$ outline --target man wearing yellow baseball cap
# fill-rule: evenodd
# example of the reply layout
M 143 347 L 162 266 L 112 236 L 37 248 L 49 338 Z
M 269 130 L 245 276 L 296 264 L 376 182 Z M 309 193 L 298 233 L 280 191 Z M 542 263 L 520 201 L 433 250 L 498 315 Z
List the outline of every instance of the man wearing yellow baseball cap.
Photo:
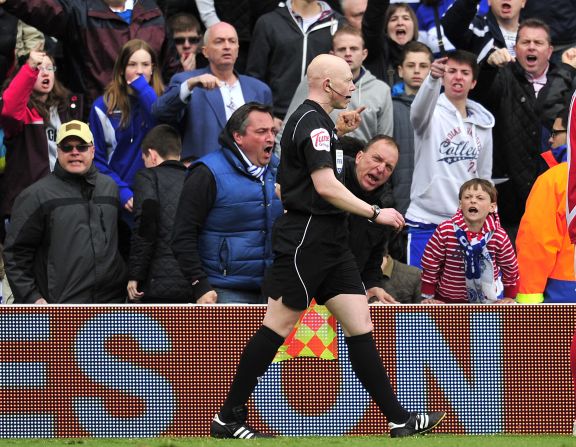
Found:
M 80 121 L 74 120 L 64 124 L 59 128 L 56 141 L 58 150 L 58 162 L 62 168 L 69 172 L 77 174 L 84 174 L 91 168 L 94 156 L 93 136 L 87 124 Z
M 14 304 L 89 303 L 116 303 L 125 301 L 126 289 L 126 268 L 118 250 L 118 221 L 119 199 L 116 183 L 108 176 L 99 173 L 93 163 L 94 155 L 93 137 L 88 125 L 80 121 L 71 121 L 60 125 L 56 139 L 58 151 L 56 164 L 53 172 L 25 189 L 15 200 L 11 222 L 7 232 L 4 256 L 6 272 L 14 297 Z

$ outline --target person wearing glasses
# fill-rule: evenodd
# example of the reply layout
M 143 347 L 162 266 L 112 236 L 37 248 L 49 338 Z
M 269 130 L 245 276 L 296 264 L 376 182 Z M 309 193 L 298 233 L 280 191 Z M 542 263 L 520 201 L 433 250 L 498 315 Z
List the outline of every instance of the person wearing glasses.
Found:
M 56 77 L 56 68 L 53 57 L 36 47 L 30 54 L 27 61 L 18 71 L 2 93 L 0 119 L 0 126 L 5 131 L 6 157 L 6 164 L 3 181 L 0 190 L 0 214 L 3 220 L 9 219 L 15 197 L 24 189 L 36 181 L 53 171 L 57 158 L 56 131 L 61 123 L 81 117 L 82 109 L 81 97 L 73 94 L 63 87 Z
M 193 302 L 202 304 L 223 303 L 265 304 L 266 300 L 260 290 L 265 268 L 272 264 L 272 225 L 282 213 L 282 205 L 276 193 L 276 182 L 279 160 L 273 153 L 275 130 L 271 106 L 250 102 L 239 107 L 230 118 L 220 136 L 221 149 L 204 156 L 190 168 L 189 175 L 184 184 L 175 216 L 172 237 L 172 250 L 185 277 L 193 287 Z
M 152 110 L 159 121 L 173 126 L 179 129 L 183 137 L 182 161 L 188 163 L 220 148 L 218 137 L 234 111 L 245 103 L 255 101 L 264 104 L 272 104 L 272 94 L 270 88 L 261 81 L 251 77 L 238 74 L 234 68 L 238 56 L 239 46 L 237 33 L 233 26 L 225 22 L 220 22 L 206 30 L 202 51 L 209 63 L 208 67 L 176 74 L 172 78 L 165 92 L 154 104 Z
M 567 140 L 568 110 L 566 109 L 555 119 L 549 141 L 551 150 L 542 154 L 550 168 L 537 178 L 528 197 L 525 212 L 520 222 L 516 245 L 520 276 L 519 285 L 519 292 L 516 299 L 519 303 L 543 303 L 576 302 L 576 285 L 574 265 L 574 247 L 569 238 L 566 215 L 568 166 L 567 161 Z
M 3 9 L 48 35 L 57 39 L 61 46 L 63 54 L 62 59 L 67 62 L 60 67 L 61 81 L 73 91 L 84 95 L 86 108 L 83 112 L 84 120 L 88 116 L 90 104 L 100 96 L 113 77 L 114 63 L 124 44 L 131 39 L 138 38 L 145 40 L 160 58 L 166 79 L 175 73 L 179 65 L 166 37 L 165 20 L 156 0 L 0 0 L 0 4 Z
M 168 26 L 172 34 L 172 40 L 176 49 L 181 67 L 181 71 L 190 71 L 195 70 L 198 66 L 198 62 L 197 57 L 201 49 L 201 45 L 202 37 L 200 24 L 194 15 L 186 13 L 178 13 L 168 19 Z M 205 63 L 205 58 L 201 61 Z
M 5 269 L 14 297 L 14 304 L 92 303 L 120 303 L 126 300 L 126 268 L 118 250 L 118 229 L 117 225 L 119 208 L 118 187 L 109 176 L 99 173 L 94 164 L 94 138 L 87 124 L 74 120 L 60 125 L 56 138 L 57 156 L 54 171 L 27 188 L 15 199 L 11 223 L 8 228 L 4 253 Z

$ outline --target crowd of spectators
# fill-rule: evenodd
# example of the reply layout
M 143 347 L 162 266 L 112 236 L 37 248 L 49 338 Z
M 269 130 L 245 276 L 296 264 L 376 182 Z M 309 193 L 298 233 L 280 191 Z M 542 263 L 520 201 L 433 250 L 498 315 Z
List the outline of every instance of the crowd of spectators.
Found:
M 368 299 L 385 303 L 419 302 L 420 269 L 422 253 L 437 272 L 446 261 L 454 269 L 454 255 L 463 272 L 474 263 L 466 253 L 496 234 L 518 253 L 519 279 L 507 264 L 493 270 L 506 273 L 506 293 L 519 291 L 517 302 L 575 302 L 573 248 L 568 242 L 565 225 L 566 136 L 569 104 L 576 87 L 576 9 L 571 0 L 429 0 L 411 4 L 381 0 L 195 0 L 0 0 L 0 206 L 5 268 L 3 302 L 41 303 L 122 301 L 168 303 L 265 302 L 258 287 L 273 256 L 270 250 L 273 222 L 281 214 L 281 178 L 276 178 L 283 124 L 308 95 L 307 66 L 319 54 L 330 53 L 347 61 L 355 89 L 350 93 L 331 81 L 326 84 L 327 94 L 351 99 L 348 111 L 330 114 L 337 133 L 352 156 L 338 161 L 354 174 L 345 183 L 357 196 L 407 214 L 408 229 L 399 232 L 375 230 L 351 218 L 351 247 L 363 267 L 368 253 L 372 253 L 367 279 Z M 490 224 L 470 232 L 462 209 L 461 184 L 477 177 L 492 181 L 495 190 L 482 186 L 495 205 L 486 219 Z M 460 224 L 469 244 L 453 242 L 452 252 L 442 255 L 426 244 L 431 237 L 435 244 Z M 424 268 L 425 302 L 443 302 L 437 278 Z M 55 262 L 53 256 L 70 257 L 66 262 Z M 85 260 L 76 251 L 91 251 Z M 507 244 L 505 262 L 512 262 Z M 463 281 L 459 290 L 471 289 Z

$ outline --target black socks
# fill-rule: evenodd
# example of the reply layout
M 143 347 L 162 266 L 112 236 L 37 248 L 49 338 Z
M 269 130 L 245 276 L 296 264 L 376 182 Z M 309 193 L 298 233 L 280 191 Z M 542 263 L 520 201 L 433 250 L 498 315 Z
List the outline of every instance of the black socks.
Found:
M 226 399 L 220 411 L 220 417 L 223 422 L 231 422 L 236 421 L 239 407 L 245 405 L 257 384 L 259 377 L 263 376 L 274 358 L 278 349 L 284 343 L 284 338 L 265 326 L 261 326 L 246 345 L 237 368 L 236 373 Z M 403 423 L 409 419 L 410 415 L 398 401 L 373 339 L 372 332 L 364 334 L 345 338 L 348 348 L 351 365 L 358 378 L 387 419 L 392 422 Z
M 220 418 L 225 422 L 231 422 L 236 420 L 233 409 L 246 403 L 251 395 L 258 382 L 258 378 L 263 376 L 276 355 L 278 348 L 284 343 L 284 338 L 272 330 L 262 325 L 246 345 L 242 354 L 231 386 L 226 399 L 220 411 Z
M 358 378 L 389 422 L 404 423 L 409 419 L 410 415 L 402 406 L 398 401 L 373 339 L 372 332 L 345 338 L 348 348 L 350 361 L 354 371 Z

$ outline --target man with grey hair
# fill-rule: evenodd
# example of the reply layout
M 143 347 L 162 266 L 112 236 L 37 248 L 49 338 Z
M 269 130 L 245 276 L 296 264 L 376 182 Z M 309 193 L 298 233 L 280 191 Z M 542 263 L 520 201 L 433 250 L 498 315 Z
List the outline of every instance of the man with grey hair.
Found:
M 225 22 L 219 22 L 208 29 L 204 35 L 203 54 L 208 60 L 209 66 L 201 69 L 179 73 L 172 78 L 166 91 L 153 106 L 153 112 L 159 121 L 167 123 L 179 128 L 183 138 L 182 162 L 192 161 L 219 148 L 218 139 L 220 133 L 235 110 L 245 103 L 252 101 L 272 105 L 272 95 L 269 87 L 261 81 L 251 77 L 237 74 L 233 68 L 238 56 L 239 46 L 237 33 L 233 26 Z

